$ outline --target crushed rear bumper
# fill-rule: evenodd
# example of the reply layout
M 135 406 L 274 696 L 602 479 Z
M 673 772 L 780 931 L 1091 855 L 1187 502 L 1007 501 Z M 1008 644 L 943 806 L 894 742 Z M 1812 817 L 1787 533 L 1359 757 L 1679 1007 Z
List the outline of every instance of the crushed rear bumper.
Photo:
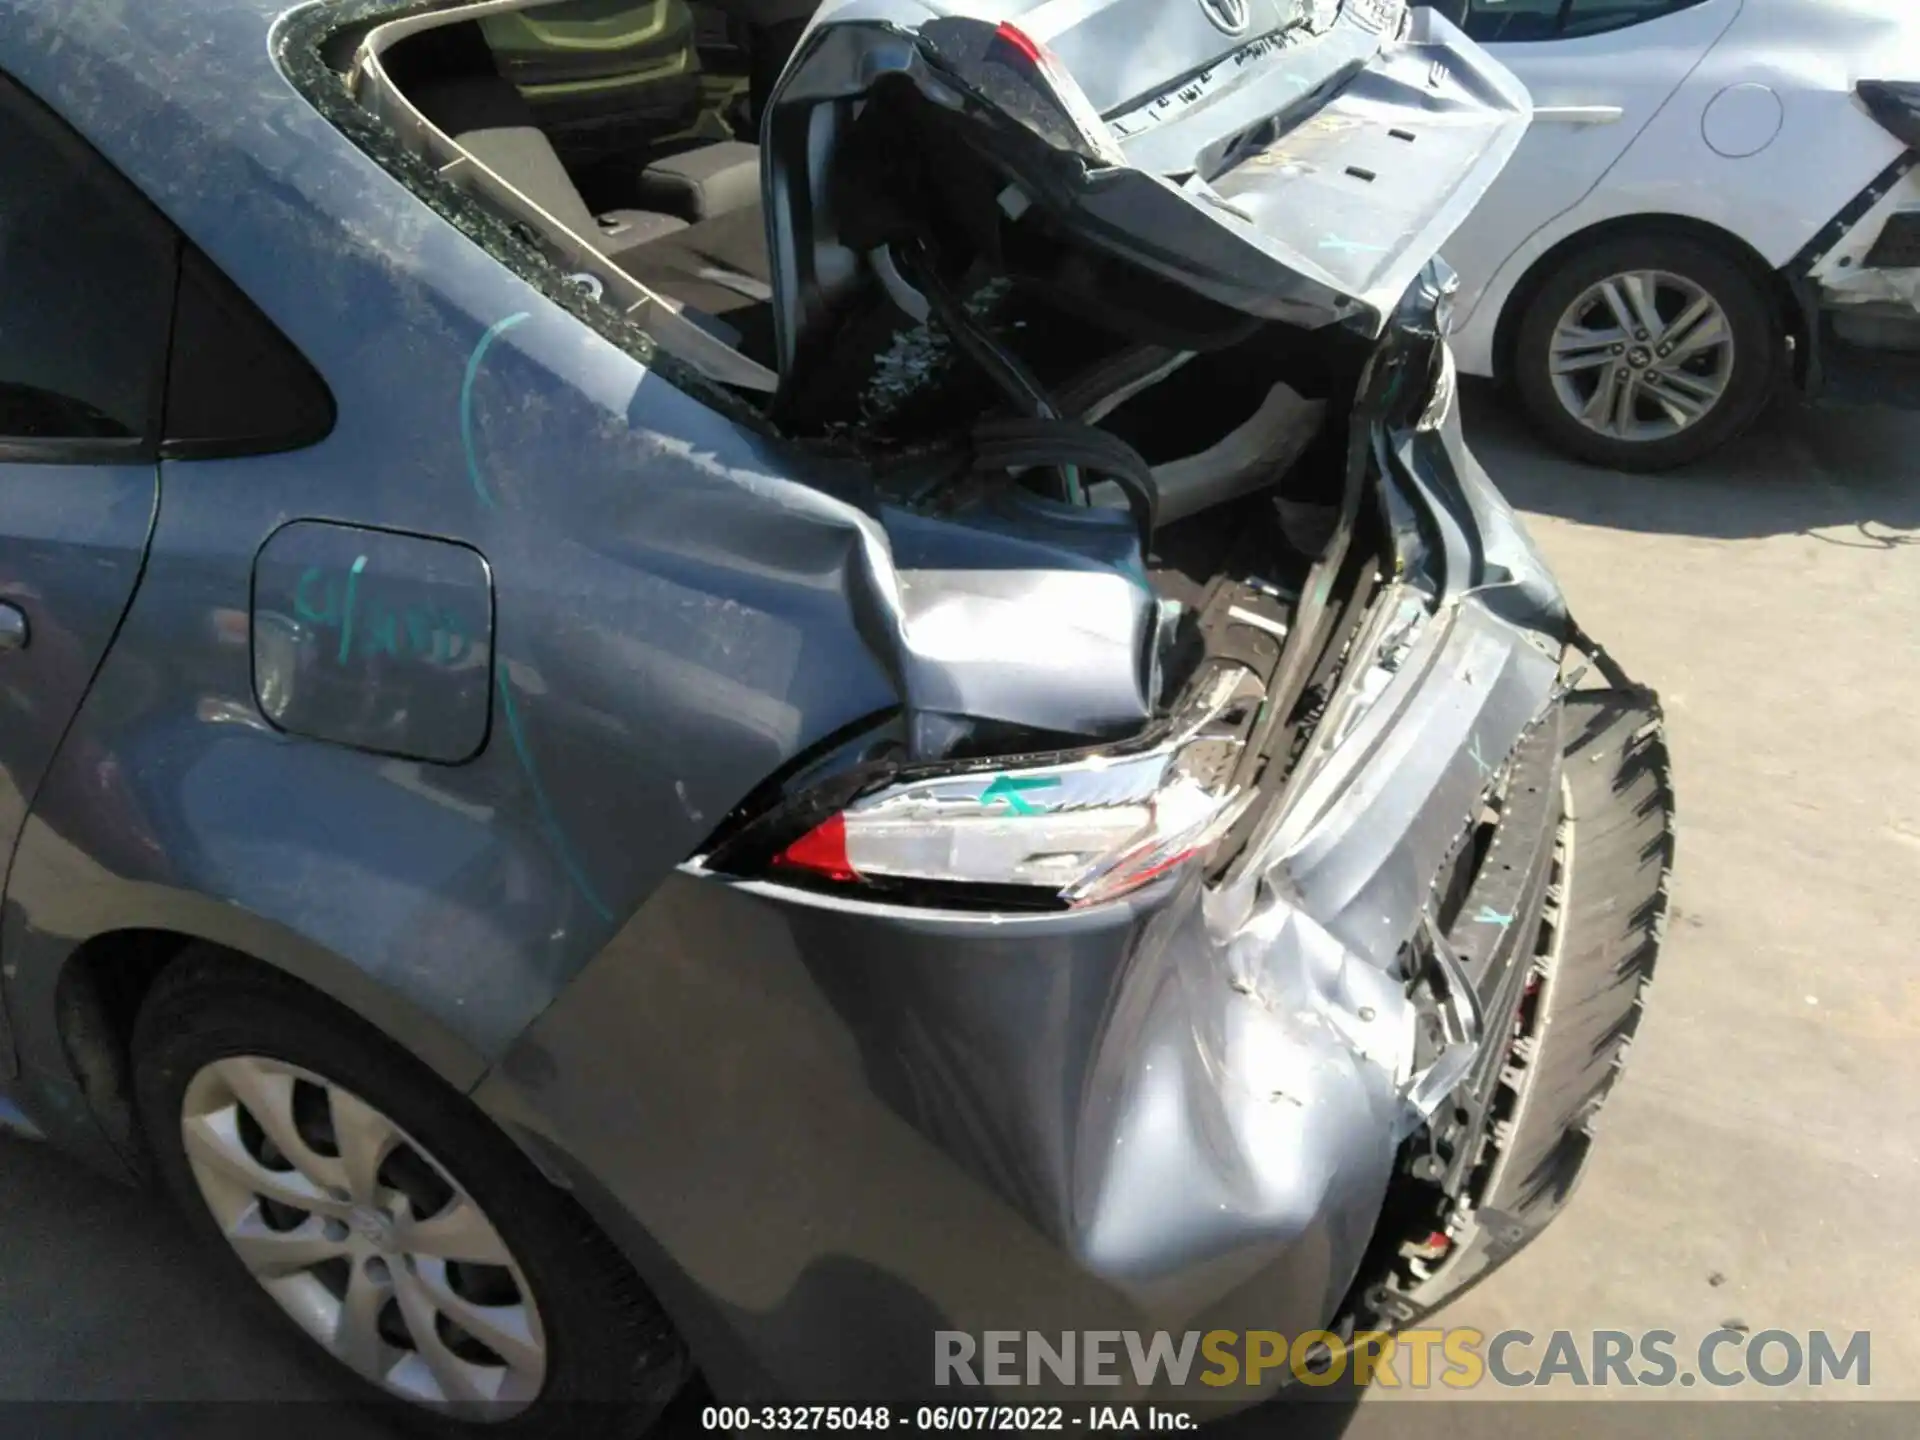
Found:
M 1528 924 L 1509 931 L 1517 945 L 1509 985 L 1494 1013 L 1504 1018 L 1504 1043 L 1490 1053 L 1483 1086 L 1468 1087 L 1473 1123 L 1442 1181 L 1449 1197 L 1448 1249 L 1440 1258 L 1407 1258 L 1417 1247 L 1401 1247 L 1401 1276 L 1359 1298 L 1362 1311 L 1387 1326 L 1410 1322 L 1469 1287 L 1527 1245 L 1562 1210 L 1584 1170 L 1603 1105 L 1628 1058 L 1665 932 L 1674 849 L 1673 780 L 1657 697 L 1614 676 L 1609 688 L 1576 691 L 1565 699 L 1559 718 L 1551 803 L 1539 807 L 1552 817 L 1526 883 Z M 1492 907 L 1470 895 L 1464 914 L 1485 916 Z
M 1331 765 L 1301 827 L 1278 826 L 1228 880 L 1208 887 L 1197 873 L 1088 911 L 1003 916 L 878 905 L 686 871 L 675 876 L 518 1044 L 477 1093 L 620 1239 L 673 1314 L 719 1394 L 870 1401 L 934 1395 L 935 1331 L 1305 1331 L 1359 1315 L 1369 1324 L 1411 1318 L 1506 1258 L 1559 1210 L 1584 1160 L 1594 1117 L 1625 1053 L 1660 936 L 1671 853 L 1671 793 L 1655 701 L 1629 684 L 1564 693 L 1561 655 L 1471 598 L 1458 603 L 1346 742 L 1346 779 Z M 1483 995 L 1484 1045 L 1455 1091 L 1475 1117 L 1437 1174 L 1414 1165 L 1434 1134 L 1414 1111 L 1413 1015 L 1399 964 L 1445 893 L 1459 895 L 1447 933 Z M 1445 1265 L 1408 1266 L 1392 1225 L 1425 1204 L 1454 1239 Z M 1136 1393 L 1121 1387 L 1020 1390 L 1020 1398 L 1118 1399 Z M 1191 1381 L 1175 1398 L 1250 1401 Z M 1492 844 L 1470 840 L 1496 803 Z

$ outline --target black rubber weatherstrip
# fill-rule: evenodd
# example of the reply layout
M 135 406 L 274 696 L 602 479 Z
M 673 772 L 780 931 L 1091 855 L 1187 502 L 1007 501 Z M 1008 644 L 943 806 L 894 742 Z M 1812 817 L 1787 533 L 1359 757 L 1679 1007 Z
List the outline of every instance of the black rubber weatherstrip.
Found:
M 1148 463 L 1131 445 L 1104 430 L 1072 420 L 1050 419 L 997 419 L 980 422 L 971 432 L 972 469 L 980 474 L 1042 466 L 1073 466 L 1113 481 L 1123 491 L 1145 548 L 1157 529 L 1159 502 L 1157 483 Z

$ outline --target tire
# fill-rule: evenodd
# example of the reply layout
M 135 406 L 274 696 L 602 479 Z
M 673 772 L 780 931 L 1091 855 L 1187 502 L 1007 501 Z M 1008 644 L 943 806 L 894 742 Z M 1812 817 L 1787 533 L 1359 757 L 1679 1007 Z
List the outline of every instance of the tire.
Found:
M 160 975 L 138 1015 L 132 1048 L 136 1102 L 146 1143 L 167 1189 L 242 1293 L 293 1323 L 309 1353 L 330 1356 L 334 1372 L 421 1433 L 443 1436 L 643 1435 L 689 1373 L 684 1347 L 631 1268 L 568 1195 L 554 1187 L 472 1103 L 351 1013 L 279 973 L 210 948 L 191 949 Z M 280 1271 L 294 1243 L 340 1253 L 299 1271 Z M 468 1316 L 510 1317 L 514 1327 L 444 1329 L 458 1303 Z M 228 1239 L 227 1223 L 245 1240 L 268 1279 L 262 1279 Z M 348 1298 L 363 1297 L 358 1314 L 373 1317 L 348 1335 Z M 261 1199 L 295 1191 L 326 1211 Z M 368 1180 L 353 1175 L 348 1156 L 374 1156 Z M 312 1173 L 344 1181 L 323 1198 Z M 344 1210 L 349 1192 L 381 1199 Z M 283 1152 L 267 1136 L 296 1130 Z M 273 1129 L 254 1117 L 255 1109 L 277 1115 Z M 356 1148 L 334 1136 L 377 1137 Z M 185 1124 L 196 1127 L 190 1159 Z M 423 1323 L 436 1341 L 419 1343 Z
M 1764 285 L 1738 260 L 1707 242 L 1679 234 L 1642 233 L 1601 240 L 1563 259 L 1533 293 L 1516 331 L 1508 376 L 1534 429 L 1551 445 L 1578 460 L 1617 470 L 1651 472 L 1682 466 L 1705 456 L 1749 429 L 1773 393 L 1784 368 L 1785 338 Z M 1666 325 L 1682 317 L 1693 294 L 1708 297 L 1718 308 L 1731 349 L 1715 346 L 1677 363 L 1658 358 L 1659 333 L 1638 329 L 1623 337 L 1629 348 L 1593 346 L 1565 352 L 1576 364 L 1606 354 L 1612 362 L 1555 380 L 1555 341 L 1564 320 L 1585 301 L 1589 318 L 1618 315 L 1592 296 L 1603 281 L 1631 276 L 1655 277 L 1654 291 L 1666 307 L 1655 314 Z M 1619 408 L 1635 417 L 1606 434 L 1576 416 L 1568 406 L 1586 399 L 1586 386 L 1603 384 L 1609 373 L 1632 376 L 1638 395 Z M 1719 395 L 1679 429 L 1672 406 L 1702 406 L 1702 390 L 1718 387 Z M 1674 366 L 1678 374 L 1657 374 L 1660 366 Z

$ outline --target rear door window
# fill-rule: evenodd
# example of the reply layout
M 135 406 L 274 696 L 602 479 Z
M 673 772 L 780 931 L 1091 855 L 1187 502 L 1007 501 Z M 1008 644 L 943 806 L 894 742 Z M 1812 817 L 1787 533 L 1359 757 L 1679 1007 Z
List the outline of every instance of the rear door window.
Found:
M 172 231 L 100 157 L 18 86 L 0 77 L 0 459 L 74 461 L 133 458 L 156 447 L 177 253 Z
M 1706 0 L 1468 0 L 1464 28 L 1471 37 L 1484 43 L 1521 43 L 1573 38 L 1623 29 L 1700 4 Z
M 1470 0 L 1464 27 L 1471 38 L 1486 43 L 1512 43 L 1552 39 L 1558 34 L 1561 12 L 1567 0 Z
M 1568 38 L 1603 33 L 1636 25 L 1704 2 L 1704 0 L 1573 0 L 1562 21 L 1562 36 Z

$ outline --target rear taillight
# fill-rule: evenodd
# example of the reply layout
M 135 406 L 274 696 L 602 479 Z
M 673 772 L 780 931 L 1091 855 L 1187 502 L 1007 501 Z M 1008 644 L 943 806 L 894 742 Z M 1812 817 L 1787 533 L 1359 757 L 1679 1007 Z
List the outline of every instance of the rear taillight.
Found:
M 1117 140 L 1072 74 L 1044 43 L 1013 23 L 996 24 L 962 15 L 944 15 L 916 26 L 920 41 L 942 65 L 1006 117 L 1019 122 L 1053 146 L 1064 147 L 1104 166 L 1125 164 Z
M 1892 81 L 1867 80 L 1857 83 L 1856 93 L 1867 110 L 1881 126 L 1910 147 L 1920 150 L 1920 83 Z
M 936 903 L 1017 894 L 1039 904 L 1088 905 L 1127 894 L 1210 849 L 1246 808 L 1254 792 L 1235 783 L 1248 725 L 1266 696 L 1256 676 L 1238 665 L 1221 664 L 1202 675 L 1162 734 L 1150 744 L 997 768 L 974 766 L 948 773 L 906 773 L 839 808 L 776 850 L 769 873 Z

